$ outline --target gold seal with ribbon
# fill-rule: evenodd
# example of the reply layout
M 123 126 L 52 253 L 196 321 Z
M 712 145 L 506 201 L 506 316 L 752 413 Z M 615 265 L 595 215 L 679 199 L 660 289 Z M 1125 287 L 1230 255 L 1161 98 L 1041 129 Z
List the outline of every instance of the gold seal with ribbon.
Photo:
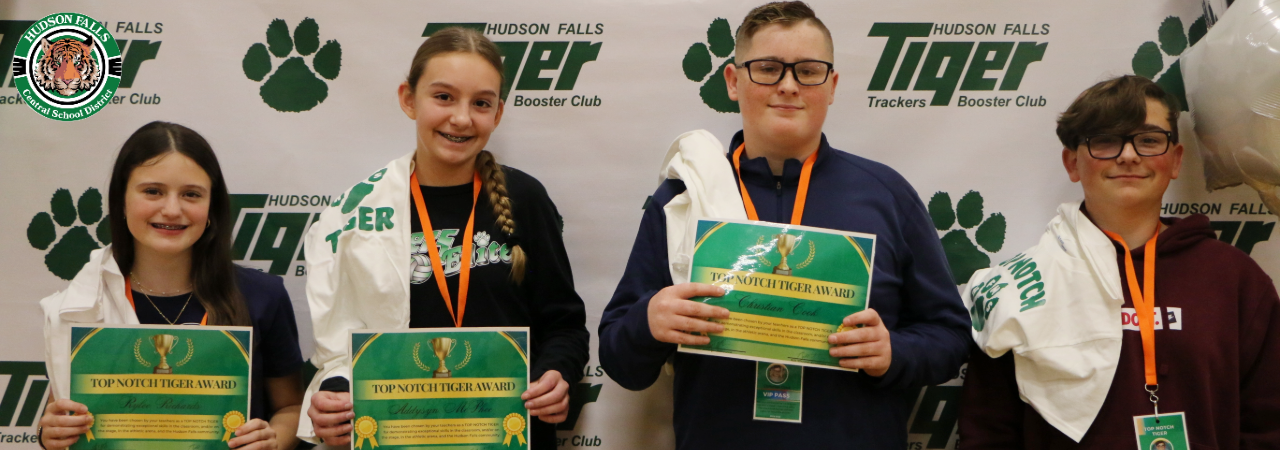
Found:
M 354 430 L 357 436 L 355 444 L 355 448 L 362 448 L 364 439 L 369 439 L 372 448 L 379 447 L 375 437 L 378 426 L 376 420 L 369 416 L 363 416 L 356 421 L 354 425 Z
M 224 441 L 228 441 L 232 436 L 237 428 L 245 424 L 246 420 L 244 416 L 240 411 L 234 411 L 227 412 L 222 419 L 222 424 L 225 429 L 225 433 L 221 440 Z
M 511 437 L 516 436 L 520 445 L 525 445 L 526 441 L 523 436 L 526 425 L 525 419 L 523 415 L 518 413 L 510 413 L 503 419 L 502 424 L 504 430 L 507 434 L 503 442 L 504 445 L 511 446 Z
M 86 434 L 87 441 L 91 441 L 95 439 L 94 435 L 92 431 L 92 426 L 94 422 L 94 416 L 90 413 L 86 412 L 85 415 L 88 416 L 90 428 L 86 431 L 85 436 Z

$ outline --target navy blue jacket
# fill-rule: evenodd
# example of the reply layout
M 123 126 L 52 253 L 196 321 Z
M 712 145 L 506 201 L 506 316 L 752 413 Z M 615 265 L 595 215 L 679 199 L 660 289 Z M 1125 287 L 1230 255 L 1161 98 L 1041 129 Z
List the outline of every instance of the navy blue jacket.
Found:
M 238 287 L 245 299 L 254 328 L 253 341 L 251 408 L 250 418 L 261 418 L 269 421 L 277 406 L 271 404 L 266 388 L 266 379 L 300 374 L 301 367 L 304 362 L 299 347 L 298 334 L 294 312 L 288 293 L 284 288 L 282 278 L 245 267 L 237 267 L 237 279 Z
M 906 448 L 907 420 L 919 387 L 954 379 L 968 352 L 970 320 L 952 280 L 942 247 L 922 201 L 905 179 L 885 165 L 831 148 L 824 135 L 813 170 L 802 225 L 877 234 L 873 279 L 869 302 L 890 330 L 893 363 L 881 379 L 861 373 L 809 368 L 804 371 L 803 424 L 753 421 L 755 364 L 751 361 L 676 352 L 677 345 L 658 342 L 650 332 L 647 317 L 648 302 L 660 289 L 674 284 L 669 273 L 664 206 L 686 188 L 681 180 L 666 180 L 659 186 L 644 214 L 624 275 L 603 315 L 599 330 L 601 364 L 610 377 L 627 389 L 642 390 L 655 383 L 663 364 L 674 355 L 674 424 L 678 449 L 736 448 L 846 448 L 899 450 Z M 782 177 L 774 178 L 765 158 L 744 159 L 741 174 L 761 221 L 789 223 L 802 165 L 796 159 L 786 160 Z M 730 149 L 736 148 L 743 140 L 741 131 L 734 136 Z

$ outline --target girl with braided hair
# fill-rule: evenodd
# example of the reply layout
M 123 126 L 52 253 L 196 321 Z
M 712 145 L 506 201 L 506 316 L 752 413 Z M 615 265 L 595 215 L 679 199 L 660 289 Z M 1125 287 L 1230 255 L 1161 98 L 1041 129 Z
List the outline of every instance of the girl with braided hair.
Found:
M 554 448 L 554 424 L 567 419 L 569 387 L 581 379 L 588 356 L 589 335 L 585 328 L 585 308 L 574 287 L 557 211 L 542 184 L 526 173 L 500 165 L 485 146 L 502 117 L 503 67 L 497 47 L 477 31 L 451 27 L 435 33 L 417 49 L 408 76 L 399 88 L 399 103 L 405 115 L 416 123 L 416 150 L 359 182 L 323 212 L 306 237 L 307 287 L 317 352 L 310 360 L 320 368 L 305 397 L 298 437 L 319 444 L 346 446 L 351 440 L 353 412 L 349 392 L 348 329 L 530 326 L 530 387 L 522 396 L 533 420 L 531 444 L 537 448 Z

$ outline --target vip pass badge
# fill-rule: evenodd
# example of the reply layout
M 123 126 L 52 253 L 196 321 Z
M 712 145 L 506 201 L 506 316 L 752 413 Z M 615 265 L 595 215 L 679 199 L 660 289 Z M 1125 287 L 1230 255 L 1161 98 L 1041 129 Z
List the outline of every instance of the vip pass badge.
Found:
M 522 414 L 513 412 L 509 414 L 503 419 L 502 424 L 504 430 L 507 434 L 503 442 L 504 445 L 511 446 L 511 436 L 517 437 L 519 444 L 524 445 L 527 443 L 524 437 L 524 432 L 526 425 L 525 419 Z
M 245 424 L 246 420 L 245 415 L 238 411 L 229 411 L 222 417 L 222 425 L 224 426 L 225 432 L 222 438 L 222 441 L 228 441 L 239 427 Z
M 361 448 L 365 439 L 369 439 L 372 448 L 379 447 L 375 436 L 378 428 L 377 421 L 369 416 L 363 416 L 356 421 L 354 429 L 358 439 L 355 443 L 355 448 Z
M 103 24 L 85 15 L 74 13 L 55 13 L 38 20 L 22 34 L 16 46 L 12 63 L 15 84 L 24 102 L 34 110 L 47 118 L 63 121 L 72 121 L 84 119 L 96 113 L 109 103 L 117 90 L 122 72 L 122 57 L 116 41 Z

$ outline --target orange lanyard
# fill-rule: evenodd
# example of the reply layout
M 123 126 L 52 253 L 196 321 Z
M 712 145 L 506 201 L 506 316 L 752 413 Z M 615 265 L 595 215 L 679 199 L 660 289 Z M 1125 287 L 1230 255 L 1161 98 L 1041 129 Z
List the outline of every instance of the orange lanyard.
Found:
M 133 298 L 131 285 L 128 277 L 125 277 L 126 285 L 126 296 L 131 305 L 135 311 L 136 316 L 136 305 Z M 207 325 L 208 313 L 206 312 L 202 318 L 200 325 L 203 326 Z M 175 320 L 179 320 L 176 317 Z
M 1139 286 L 1130 249 L 1122 237 L 1109 231 L 1104 231 L 1110 238 L 1120 243 L 1125 251 L 1125 266 L 1127 282 L 1138 319 L 1143 348 L 1146 389 L 1151 395 L 1151 401 L 1155 404 L 1158 399 L 1155 394 L 1158 389 L 1158 384 L 1155 360 L 1155 351 L 1154 326 L 1155 316 L 1154 307 L 1155 303 L 1154 284 L 1157 238 L 1160 228 L 1158 223 L 1156 229 L 1152 237 L 1146 242 L 1144 252 L 1144 273 L 1143 287 Z
M 411 176 L 411 183 L 410 190 L 420 219 L 424 240 L 430 239 L 427 245 L 434 275 L 440 292 L 456 327 L 461 327 L 466 305 L 472 257 L 475 209 L 481 189 L 482 183 L 478 173 L 473 175 L 473 204 L 464 233 L 459 277 L 458 300 L 458 309 L 455 315 L 450 294 L 446 284 L 442 261 L 437 242 L 434 237 L 434 230 L 431 224 L 416 173 Z
M 804 162 L 801 173 L 792 216 L 790 223 L 797 226 L 801 223 L 812 171 L 818 152 L 814 151 Z M 739 146 L 733 153 L 732 160 L 747 215 L 750 220 L 756 221 L 760 220 L 742 178 L 740 171 L 740 158 L 745 148 L 745 143 Z

